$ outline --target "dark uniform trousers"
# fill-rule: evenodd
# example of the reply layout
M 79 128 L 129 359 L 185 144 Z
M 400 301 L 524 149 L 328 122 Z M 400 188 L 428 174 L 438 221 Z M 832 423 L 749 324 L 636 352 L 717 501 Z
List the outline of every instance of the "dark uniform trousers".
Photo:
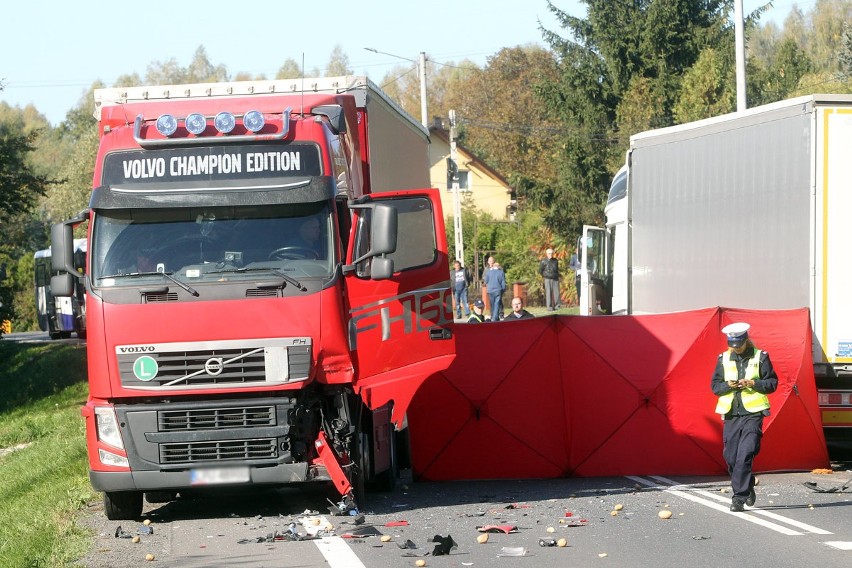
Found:
M 723 455 L 728 467 L 734 497 L 746 498 L 754 485 L 754 477 L 752 473 L 752 466 L 754 458 L 758 454 L 763 433 L 762 427 L 763 415 L 759 412 L 747 415 L 726 417 L 724 421 L 723 434 L 724 449 Z

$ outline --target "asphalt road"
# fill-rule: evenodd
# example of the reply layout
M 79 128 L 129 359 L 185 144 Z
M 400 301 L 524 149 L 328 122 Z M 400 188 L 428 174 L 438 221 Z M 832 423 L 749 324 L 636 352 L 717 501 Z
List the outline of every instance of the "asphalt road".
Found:
M 39 332 L 17 332 L 3 335 L 2 340 L 30 343 L 52 342 L 71 343 L 79 343 L 83 341 L 77 338 L 75 333 L 71 338 L 52 340 L 49 337 L 47 332 L 37 331 Z
M 107 521 L 98 505 L 83 513 L 78 521 L 98 534 L 91 551 L 80 563 L 88 567 L 152 566 L 188 567 L 251 566 L 347 568 L 414 566 L 418 559 L 430 566 L 536 566 L 680 567 L 713 568 L 738 565 L 843 567 L 852 565 L 852 483 L 846 492 L 818 493 L 803 485 L 808 481 L 829 489 L 852 479 L 852 463 L 846 462 L 830 474 L 790 473 L 759 475 L 756 506 L 743 513 L 730 513 L 730 491 L 727 478 L 670 478 L 649 475 L 609 478 L 401 483 L 393 493 L 370 495 L 361 525 L 355 517 L 328 514 L 325 487 L 311 487 L 183 500 L 164 505 L 145 504 L 144 518 L 152 521 L 153 534 L 140 536 L 140 543 L 114 536 L 119 525 L 125 533 L 136 534 L 142 523 Z M 304 541 L 265 540 L 270 533 L 285 533 L 292 522 L 303 536 L 330 523 L 330 536 Z M 447 555 L 435 555 L 434 536 L 451 537 L 457 546 Z M 477 543 L 478 527 L 496 525 L 485 544 Z M 566 539 L 567 547 L 541 547 L 540 539 Z M 660 510 L 673 513 L 669 520 L 659 518 Z M 154 554 L 154 561 L 145 561 L 146 554 Z M 358 531 L 374 534 L 358 538 Z

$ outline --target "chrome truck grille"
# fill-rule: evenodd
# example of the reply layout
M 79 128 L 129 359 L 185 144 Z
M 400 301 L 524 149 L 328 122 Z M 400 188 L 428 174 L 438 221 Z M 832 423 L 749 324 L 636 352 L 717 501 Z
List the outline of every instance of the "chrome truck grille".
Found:
M 282 338 L 126 345 L 117 346 L 115 350 L 122 386 L 131 389 L 151 391 L 222 388 L 240 386 L 271 386 L 307 380 L 311 368 L 311 338 L 299 337 L 295 338 Z

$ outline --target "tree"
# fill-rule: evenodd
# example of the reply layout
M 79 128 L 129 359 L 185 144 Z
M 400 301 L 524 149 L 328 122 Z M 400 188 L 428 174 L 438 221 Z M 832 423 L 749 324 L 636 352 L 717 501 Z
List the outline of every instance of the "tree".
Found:
M 31 168 L 27 161 L 29 154 L 34 151 L 37 132 L 26 134 L 14 131 L 0 123 L 0 225 L 8 227 L 8 220 L 18 214 L 26 212 L 35 202 L 37 197 L 44 194 L 51 181 L 46 176 L 33 173 Z
M 730 58 L 722 56 L 716 49 L 708 48 L 703 51 L 694 65 L 684 74 L 680 96 L 673 110 L 677 123 L 683 123 L 702 119 L 727 113 L 736 109 L 735 70 L 731 66 Z
M 275 79 L 297 79 L 302 77 L 302 69 L 298 62 L 291 58 L 287 58 L 284 62 L 276 74 Z
M 353 71 L 351 70 L 348 56 L 343 51 L 342 47 L 338 44 L 332 50 L 329 61 L 326 66 L 325 72 L 325 76 L 331 77 L 347 75 L 353 74 Z
M 213 65 L 210 61 L 203 46 L 199 46 L 196 51 L 188 67 L 184 68 L 179 65 L 176 59 L 172 58 L 164 62 L 153 62 L 147 66 L 144 83 L 151 85 L 161 85 L 229 81 L 229 76 L 224 65 Z
M 0 228 L 0 263 L 4 268 L 9 267 L 23 255 L 30 254 L 33 233 L 29 213 L 38 196 L 44 194 L 51 181 L 47 176 L 34 173 L 28 161 L 29 156 L 35 149 L 35 142 L 39 131 L 33 131 L 28 134 L 0 122 Z M 14 318 L 13 298 L 14 289 L 7 283 L 0 280 L 0 321 Z
M 600 222 L 611 177 L 625 150 L 628 133 L 619 129 L 647 126 L 656 127 L 672 124 L 684 76 L 706 48 L 722 48 L 733 41 L 733 33 L 727 18 L 729 3 L 724 0 L 586 0 L 587 18 L 572 17 L 548 1 L 548 7 L 567 34 L 567 38 L 543 28 L 543 36 L 558 58 L 559 80 L 539 88 L 542 103 L 557 117 L 562 126 L 561 148 L 557 161 L 559 185 L 532 188 L 535 200 L 548 209 L 544 221 L 559 234 L 576 234 L 584 223 Z
M 805 50 L 811 60 L 820 62 L 825 66 L 816 70 L 835 72 L 840 71 L 840 62 L 837 56 L 840 51 L 844 25 L 852 19 L 852 0 L 817 0 L 811 13 L 812 30 L 811 39 L 807 45 Z
M 557 81 L 557 63 L 551 52 L 536 46 L 520 46 L 501 50 L 489 58 L 483 70 L 472 69 L 452 79 L 458 83 L 446 91 L 444 104 L 455 110 L 462 128 L 462 136 L 465 146 L 508 179 L 513 187 L 521 187 L 557 184 L 557 172 L 553 158 L 557 145 L 559 126 L 553 114 L 540 104 L 536 96 L 536 86 Z M 525 194 L 521 193 L 518 198 L 525 199 Z
M 842 73 L 844 73 L 848 78 L 852 73 L 852 26 L 850 26 L 848 22 L 844 22 L 840 48 L 838 55 L 838 59 Z

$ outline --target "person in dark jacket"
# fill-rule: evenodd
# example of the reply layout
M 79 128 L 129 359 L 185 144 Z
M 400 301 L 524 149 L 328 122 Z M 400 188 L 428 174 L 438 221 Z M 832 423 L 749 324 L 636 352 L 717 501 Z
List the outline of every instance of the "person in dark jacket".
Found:
M 718 397 L 716 411 L 724 419 L 723 434 L 723 455 L 728 467 L 733 493 L 730 511 L 743 512 L 745 505 L 753 506 L 757 497 L 754 490 L 755 480 L 752 470 L 753 461 L 759 452 L 763 429 L 763 417 L 769 415 L 769 401 L 767 395 L 777 390 L 778 379 L 767 352 L 757 349 L 748 336 L 749 324 L 738 322 L 726 326 L 722 331 L 726 333 L 729 349 L 719 355 L 712 379 L 711 388 Z
M 506 289 L 506 282 L 504 272 L 498 263 L 494 262 L 490 269 L 485 273 L 484 281 L 491 306 L 491 321 L 496 322 L 503 318 L 502 297 Z
M 511 307 L 512 305 L 512 312 L 504 318 L 504 321 L 514 321 L 524 319 L 531 319 L 535 317 L 523 307 L 523 299 L 517 296 L 512 298 Z
M 560 277 L 558 259 L 554 257 L 554 251 L 551 247 L 546 250 L 546 258 L 540 261 L 539 272 L 543 279 L 545 298 L 545 303 L 548 311 L 552 311 L 561 308 L 561 304 L 559 282 Z
M 453 284 L 453 294 L 456 306 L 456 318 L 461 319 L 463 310 L 465 316 L 469 317 L 471 313 L 468 301 L 468 287 L 472 281 L 471 275 L 468 269 L 462 266 L 461 261 L 457 260 L 453 264 L 454 268 L 451 277 Z

